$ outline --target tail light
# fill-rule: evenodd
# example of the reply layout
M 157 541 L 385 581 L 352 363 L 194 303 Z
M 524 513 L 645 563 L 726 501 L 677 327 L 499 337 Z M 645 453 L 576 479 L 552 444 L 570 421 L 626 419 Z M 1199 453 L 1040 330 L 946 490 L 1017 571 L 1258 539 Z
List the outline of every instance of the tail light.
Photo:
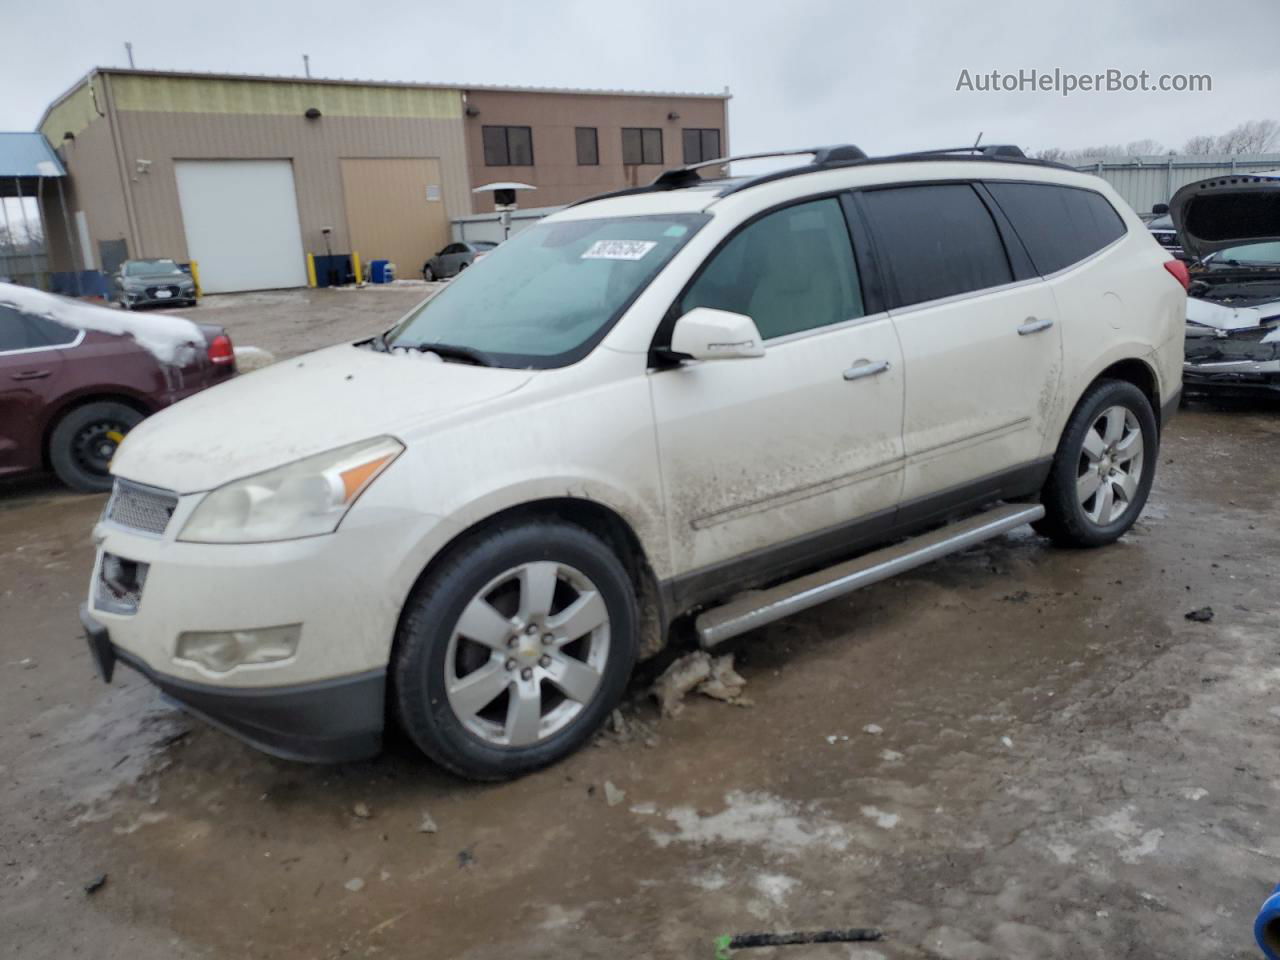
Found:
M 208 359 L 215 366 L 233 365 L 235 361 L 234 349 L 231 339 L 226 333 L 216 335 L 209 343 L 207 350 Z
M 1189 288 L 1190 281 L 1190 277 L 1188 269 L 1185 263 L 1180 260 L 1175 259 L 1164 262 L 1163 266 L 1181 285 L 1185 291 Z

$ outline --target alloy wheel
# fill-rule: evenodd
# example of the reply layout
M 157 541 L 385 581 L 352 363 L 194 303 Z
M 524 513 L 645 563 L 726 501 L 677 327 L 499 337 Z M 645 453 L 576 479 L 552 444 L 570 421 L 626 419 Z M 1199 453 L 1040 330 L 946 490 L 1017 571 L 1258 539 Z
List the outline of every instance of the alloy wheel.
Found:
M 455 625 L 446 653 L 445 685 L 449 706 L 467 731 L 493 746 L 524 747 L 544 741 L 569 725 L 593 699 L 601 684 L 610 650 L 609 613 L 602 594 L 588 577 L 569 565 L 551 560 L 520 564 L 495 577 L 470 600 Z
M 1076 488 L 1078 502 L 1090 521 L 1100 526 L 1107 526 L 1120 520 L 1132 505 L 1140 484 L 1143 469 L 1144 445 L 1141 427 L 1135 414 L 1125 406 L 1115 405 L 1103 410 L 1085 433 L 1078 465 Z

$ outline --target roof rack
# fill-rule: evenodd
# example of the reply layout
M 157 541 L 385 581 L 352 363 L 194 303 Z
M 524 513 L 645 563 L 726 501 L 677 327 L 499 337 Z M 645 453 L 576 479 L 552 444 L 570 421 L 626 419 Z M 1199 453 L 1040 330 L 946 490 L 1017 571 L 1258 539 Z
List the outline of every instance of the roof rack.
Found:
M 868 159 L 867 154 L 855 145 L 846 144 L 820 147 L 763 152 L 723 157 L 673 168 L 664 171 L 649 184 L 610 192 L 585 198 L 569 205 L 574 206 L 593 201 L 652 192 L 681 189 L 709 182 L 707 178 L 700 177 L 697 171 L 711 167 L 722 167 L 734 162 L 761 159 L 811 155 L 814 159 L 808 164 L 802 165 L 799 169 L 806 171 Z
M 855 145 L 838 145 L 731 156 L 665 170 L 648 185 L 634 187 L 585 198 L 570 206 L 603 199 L 686 188 L 714 181 L 701 178 L 696 171 L 708 167 L 724 166 L 736 161 L 804 155 L 812 155 L 813 160 L 809 163 L 743 179 L 728 179 L 716 196 L 724 197 L 768 182 L 835 168 L 889 163 L 975 159 L 1051 167 L 1069 170 L 1073 168 L 1056 162 L 1029 158 L 1020 147 L 1010 144 L 987 144 L 935 149 L 871 157 Z

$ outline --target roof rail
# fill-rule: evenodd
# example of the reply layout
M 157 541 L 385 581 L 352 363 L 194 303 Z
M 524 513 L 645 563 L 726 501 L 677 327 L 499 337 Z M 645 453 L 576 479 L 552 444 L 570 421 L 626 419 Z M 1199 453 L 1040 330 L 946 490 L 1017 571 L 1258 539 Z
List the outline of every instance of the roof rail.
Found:
M 654 190 L 677 189 L 702 182 L 703 178 L 697 175 L 698 170 L 709 167 L 722 167 L 734 162 L 760 159 L 812 155 L 814 160 L 807 166 L 820 167 L 840 162 L 867 159 L 867 155 L 855 145 L 835 145 L 831 146 L 764 152 L 723 157 L 669 169 L 660 174 L 650 185 Z
M 604 199 L 660 191 L 677 190 L 707 182 L 696 171 L 706 167 L 724 166 L 735 161 L 803 155 L 812 155 L 812 162 L 743 179 L 728 179 L 716 196 L 723 197 L 772 181 L 844 166 L 927 161 L 932 159 L 957 161 L 969 158 L 1068 169 L 1072 168 L 1056 162 L 1028 157 L 1020 147 L 1010 144 L 988 144 L 915 151 L 871 157 L 855 145 L 839 145 L 731 156 L 673 168 L 665 171 L 648 185 L 633 187 L 586 198 L 570 206 Z
M 1026 154 L 1019 146 L 1008 144 L 991 144 L 983 146 L 976 145 L 948 148 L 944 148 L 910 152 L 895 156 L 925 156 L 944 155 L 962 153 L 977 153 L 988 158 L 1008 157 L 1013 158 L 1025 158 Z

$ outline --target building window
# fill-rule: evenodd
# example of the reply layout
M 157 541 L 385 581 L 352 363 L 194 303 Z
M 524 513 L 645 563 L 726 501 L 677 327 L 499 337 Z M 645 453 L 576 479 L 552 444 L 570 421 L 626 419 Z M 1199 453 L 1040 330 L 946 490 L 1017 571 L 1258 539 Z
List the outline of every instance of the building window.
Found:
M 482 131 L 484 157 L 486 166 L 533 166 L 533 156 L 531 130 L 528 126 L 483 126 Z
M 593 127 L 576 127 L 575 131 L 577 160 L 578 165 L 598 165 L 599 161 L 597 128 Z
M 699 163 L 720 158 L 722 155 L 721 150 L 720 133 L 718 129 L 685 128 L 682 132 L 683 150 L 683 163 L 688 164 Z
M 662 164 L 663 160 L 662 129 L 658 128 L 622 128 L 622 143 L 623 161 L 624 165 L 645 164 Z

